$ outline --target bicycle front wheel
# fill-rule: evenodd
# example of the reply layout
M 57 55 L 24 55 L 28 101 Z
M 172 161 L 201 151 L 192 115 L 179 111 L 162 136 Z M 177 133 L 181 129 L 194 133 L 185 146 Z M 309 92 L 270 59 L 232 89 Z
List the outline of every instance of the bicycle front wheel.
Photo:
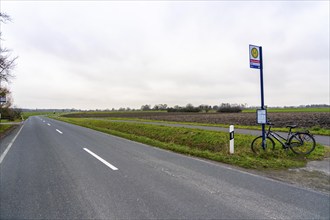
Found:
M 258 136 L 260 137 L 255 138 L 252 143 L 251 146 L 252 151 L 256 154 L 260 154 L 262 152 L 269 152 L 274 150 L 275 148 L 275 144 L 273 140 L 271 138 L 267 137 L 265 141 L 265 149 L 263 149 L 262 144 L 262 136 Z
M 310 134 L 306 132 L 297 132 L 299 133 L 295 133 L 290 139 L 289 142 L 289 146 L 292 151 L 297 154 L 304 154 L 306 155 L 310 153 L 315 149 L 315 145 L 316 145 L 314 137 Z

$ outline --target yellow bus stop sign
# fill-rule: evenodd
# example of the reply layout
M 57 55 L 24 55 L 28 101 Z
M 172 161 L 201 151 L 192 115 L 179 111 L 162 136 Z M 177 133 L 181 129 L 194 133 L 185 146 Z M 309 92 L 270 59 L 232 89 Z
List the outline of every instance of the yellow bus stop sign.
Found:
M 260 69 L 260 51 L 259 53 L 260 48 L 259 46 L 249 45 L 250 57 L 250 68 L 253 68 Z
M 253 58 L 258 58 L 258 53 L 259 55 L 258 48 L 257 50 L 255 47 L 253 49 L 252 47 L 251 54 Z

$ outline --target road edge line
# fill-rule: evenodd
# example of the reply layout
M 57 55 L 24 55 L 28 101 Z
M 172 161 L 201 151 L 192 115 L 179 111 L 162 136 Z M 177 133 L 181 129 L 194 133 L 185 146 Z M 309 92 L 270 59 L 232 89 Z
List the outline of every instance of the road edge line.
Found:
M 9 144 L 3 153 L 0 157 L 0 165 L 9 151 L 11 147 L 20 133 L 24 126 L 24 123 L 22 126 L 11 142 Z

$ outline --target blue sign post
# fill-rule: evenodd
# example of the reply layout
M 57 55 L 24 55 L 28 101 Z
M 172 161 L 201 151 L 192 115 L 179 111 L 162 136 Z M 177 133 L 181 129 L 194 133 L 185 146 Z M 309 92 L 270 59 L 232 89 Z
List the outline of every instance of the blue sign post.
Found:
M 263 74 L 263 67 L 262 52 L 262 48 L 261 46 L 249 45 L 250 61 L 250 68 L 260 69 L 260 77 L 261 97 L 261 108 L 262 112 L 264 111 L 266 115 L 266 110 L 264 104 L 264 93 Z M 265 151 L 265 139 L 266 141 L 265 132 L 265 125 L 267 122 L 267 118 L 266 120 L 262 120 L 262 124 L 261 122 L 262 128 L 262 146 Z

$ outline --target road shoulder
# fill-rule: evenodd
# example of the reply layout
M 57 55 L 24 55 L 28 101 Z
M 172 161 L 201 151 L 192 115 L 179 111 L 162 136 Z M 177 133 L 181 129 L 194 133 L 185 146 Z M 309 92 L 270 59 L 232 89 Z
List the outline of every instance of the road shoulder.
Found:
M 236 167 L 238 169 L 242 169 L 246 172 L 252 173 L 258 175 L 290 184 L 303 188 L 311 189 L 312 190 L 325 193 L 330 195 L 330 156 L 328 155 L 324 160 L 320 161 L 311 161 L 307 163 L 306 167 L 283 170 L 256 170 L 240 168 Z

